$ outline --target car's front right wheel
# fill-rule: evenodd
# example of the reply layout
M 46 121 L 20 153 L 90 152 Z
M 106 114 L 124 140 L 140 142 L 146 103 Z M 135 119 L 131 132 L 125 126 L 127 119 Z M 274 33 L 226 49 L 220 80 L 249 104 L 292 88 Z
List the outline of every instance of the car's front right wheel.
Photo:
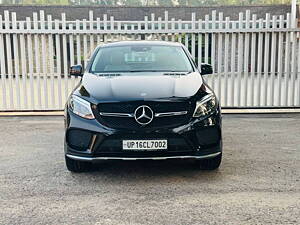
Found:
M 80 172 L 84 172 L 88 171 L 91 167 L 91 163 L 89 162 L 85 162 L 76 160 L 69 158 L 66 156 L 65 155 L 65 160 L 66 166 L 69 171 L 78 173 Z
M 217 157 L 209 158 L 205 159 L 197 160 L 197 166 L 201 167 L 200 168 L 200 169 L 207 170 L 213 170 L 218 169 L 221 163 L 222 159 L 222 153 L 216 156 Z

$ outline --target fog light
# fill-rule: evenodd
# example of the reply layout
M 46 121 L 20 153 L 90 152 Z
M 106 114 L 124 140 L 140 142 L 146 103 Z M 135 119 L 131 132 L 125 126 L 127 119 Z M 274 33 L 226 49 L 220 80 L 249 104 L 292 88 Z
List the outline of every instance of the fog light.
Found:
M 69 130 L 67 134 L 67 142 L 71 147 L 77 149 L 75 150 L 83 151 L 87 150 L 89 148 L 89 144 L 91 140 L 92 134 L 92 133 L 83 130 L 73 129 L 74 130 Z
M 207 145 L 214 144 L 218 143 L 220 139 L 220 132 L 217 128 L 213 127 L 210 127 L 206 128 L 196 132 L 196 134 L 199 144 L 203 146 L 203 145 Z

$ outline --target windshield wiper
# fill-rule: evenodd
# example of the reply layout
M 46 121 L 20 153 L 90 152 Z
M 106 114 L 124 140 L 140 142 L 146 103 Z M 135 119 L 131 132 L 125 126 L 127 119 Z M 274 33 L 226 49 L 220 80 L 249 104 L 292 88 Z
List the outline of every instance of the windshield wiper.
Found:
M 152 70 L 133 70 L 129 71 L 126 72 L 160 72 L 162 71 Z
M 164 72 L 179 73 L 186 73 L 188 74 L 192 72 L 193 71 L 182 71 L 168 70 L 132 70 L 130 71 L 126 71 L 129 72 Z
M 137 72 L 135 73 L 142 72 L 163 72 L 180 73 L 186 73 L 188 74 L 194 71 L 183 71 L 167 70 L 137 70 L 123 71 L 119 70 L 121 71 L 92 71 L 89 73 L 95 74 L 99 74 L 99 73 L 103 74 L 108 73 L 133 73 Z

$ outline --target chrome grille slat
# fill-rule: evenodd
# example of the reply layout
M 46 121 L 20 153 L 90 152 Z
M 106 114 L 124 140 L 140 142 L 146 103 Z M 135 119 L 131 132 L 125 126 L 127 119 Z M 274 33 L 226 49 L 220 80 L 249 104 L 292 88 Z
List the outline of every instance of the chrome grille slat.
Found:
M 104 112 L 100 112 L 100 115 L 103 116 L 119 117 L 134 117 L 134 114 L 132 113 L 114 113 Z
M 160 117 L 171 116 L 175 116 L 184 115 L 188 113 L 187 111 L 179 111 L 177 112 L 171 112 L 159 113 L 155 113 L 155 117 Z

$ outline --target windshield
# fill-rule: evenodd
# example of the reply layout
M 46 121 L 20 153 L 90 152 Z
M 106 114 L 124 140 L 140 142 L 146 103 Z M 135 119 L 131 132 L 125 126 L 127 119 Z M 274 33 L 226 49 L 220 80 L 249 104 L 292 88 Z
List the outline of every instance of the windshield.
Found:
M 139 45 L 129 46 L 108 47 L 100 48 L 94 60 L 90 71 L 91 73 L 110 72 L 142 72 L 146 71 L 157 72 L 167 71 L 174 72 L 189 72 L 193 70 L 191 64 L 182 47 L 178 46 L 163 46 L 155 45 L 151 46 L 147 45 L 143 46 Z

